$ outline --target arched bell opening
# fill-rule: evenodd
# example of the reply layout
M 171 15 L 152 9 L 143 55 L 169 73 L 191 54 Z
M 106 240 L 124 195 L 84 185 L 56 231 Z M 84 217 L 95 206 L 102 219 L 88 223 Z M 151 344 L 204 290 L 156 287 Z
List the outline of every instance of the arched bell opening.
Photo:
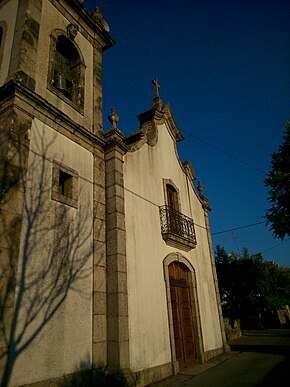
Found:
M 51 35 L 51 40 L 50 49 L 48 86 L 49 90 L 56 94 L 60 97 L 65 99 L 69 103 L 79 110 L 83 111 L 84 103 L 85 68 L 83 57 L 76 43 L 71 39 L 61 30 L 56 30 Z

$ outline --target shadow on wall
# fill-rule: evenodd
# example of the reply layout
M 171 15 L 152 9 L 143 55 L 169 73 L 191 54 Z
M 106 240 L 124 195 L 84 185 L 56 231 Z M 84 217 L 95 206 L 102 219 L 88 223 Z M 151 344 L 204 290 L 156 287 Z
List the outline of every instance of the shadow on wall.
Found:
M 35 340 L 51 320 L 65 301 L 70 291 L 76 292 L 83 297 L 89 297 L 84 286 L 91 274 L 90 260 L 92 255 L 92 246 L 91 242 L 92 224 L 88 222 L 89 216 L 88 209 L 79 202 L 78 209 L 57 202 L 51 205 L 51 174 L 53 154 L 51 148 L 57 138 L 47 139 L 39 133 L 33 150 L 28 158 L 28 133 L 31 123 L 22 123 L 20 118 L 13 113 L 0 122 L 0 199 L 1 203 L 0 214 L 0 251 L 1 255 L 0 266 L 0 342 L 0 387 L 8 386 L 17 359 Z M 22 210 L 17 213 L 12 210 L 20 200 L 22 204 Z
M 61 387 L 127 387 L 129 386 L 124 375 L 121 370 L 110 374 L 106 368 L 95 368 L 91 370 L 82 371 L 69 376 L 66 379 L 61 385 Z M 80 367 L 83 368 L 83 366 Z

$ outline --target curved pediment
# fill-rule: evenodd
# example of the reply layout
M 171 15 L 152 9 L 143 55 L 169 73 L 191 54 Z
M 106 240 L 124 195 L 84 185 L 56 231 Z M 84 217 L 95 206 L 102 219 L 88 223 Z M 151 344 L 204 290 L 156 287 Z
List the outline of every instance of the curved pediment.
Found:
M 138 115 L 138 117 L 140 124 L 140 128 L 138 131 L 134 132 L 125 139 L 125 142 L 128 147 L 128 150 L 133 152 L 139 149 L 146 143 L 150 146 L 155 146 L 158 141 L 158 125 L 165 124 L 168 129 L 170 134 L 176 143 L 177 142 L 183 140 L 184 138 L 181 132 L 177 126 L 174 118 L 171 111 L 169 104 L 164 104 L 161 109 L 155 107 L 145 112 Z

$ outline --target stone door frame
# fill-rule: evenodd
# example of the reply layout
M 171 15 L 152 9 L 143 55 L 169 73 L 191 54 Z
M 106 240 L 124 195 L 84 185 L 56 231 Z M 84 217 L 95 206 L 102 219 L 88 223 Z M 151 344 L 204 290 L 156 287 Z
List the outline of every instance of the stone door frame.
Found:
M 194 332 L 194 337 L 196 348 L 196 363 L 204 363 L 204 353 L 202 333 L 201 325 L 200 312 L 198 298 L 196 277 L 195 270 L 191 263 L 180 253 L 176 252 L 177 253 L 171 253 L 165 257 L 163 261 L 164 277 L 166 289 L 167 306 L 169 327 L 170 344 L 171 348 L 171 354 L 173 370 L 174 374 L 177 374 L 179 371 L 179 362 L 177 361 L 176 354 L 174 334 L 173 318 L 171 301 L 170 286 L 169 275 L 169 271 L 168 266 L 173 262 L 178 262 L 183 264 L 187 267 L 189 271 L 190 293 L 192 313 L 193 318 Z

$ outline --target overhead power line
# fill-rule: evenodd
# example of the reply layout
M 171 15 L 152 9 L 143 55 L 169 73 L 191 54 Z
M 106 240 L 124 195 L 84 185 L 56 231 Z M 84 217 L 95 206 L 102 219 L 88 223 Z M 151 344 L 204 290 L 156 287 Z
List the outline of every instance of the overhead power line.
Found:
M 211 144 L 204 140 L 192 134 L 187 131 L 183 130 L 183 132 L 187 134 L 188 136 L 193 138 L 203 143 L 217 151 L 249 167 L 265 175 L 268 173 L 262 170 L 263 169 L 258 168 L 252 164 L 236 156 L 231 154 L 228 152 L 212 144 Z
M 290 240 L 290 238 L 288 238 L 284 240 L 278 244 L 275 245 L 261 252 L 261 254 L 265 254 L 264 253 L 269 251 L 280 246 L 281 245 Z
M 251 224 L 245 225 L 238 227 L 229 229 L 222 231 L 212 233 L 212 235 L 215 235 L 224 233 L 233 231 L 245 228 L 252 227 L 257 225 L 264 224 L 267 222 L 265 221 L 261 221 L 263 222 L 259 222 Z

